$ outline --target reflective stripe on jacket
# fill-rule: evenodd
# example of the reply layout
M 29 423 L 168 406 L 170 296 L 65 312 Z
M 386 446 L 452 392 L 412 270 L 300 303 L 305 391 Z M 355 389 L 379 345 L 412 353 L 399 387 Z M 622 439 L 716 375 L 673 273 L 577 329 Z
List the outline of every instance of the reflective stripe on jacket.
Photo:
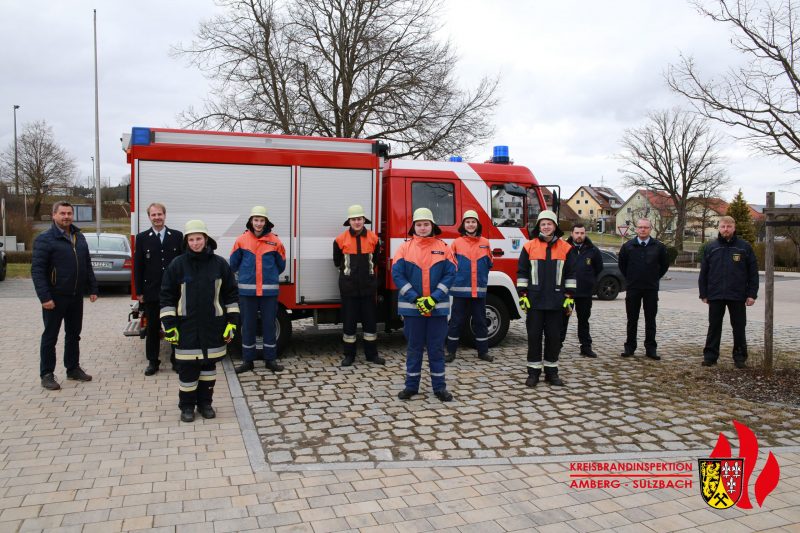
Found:
M 572 246 L 564 241 L 555 237 L 549 242 L 537 237 L 527 242 L 520 253 L 517 276 L 517 290 L 520 295 L 527 295 L 530 301 L 532 309 L 547 310 L 561 309 L 566 294 L 574 296 L 576 288 L 575 267 L 576 253 Z
M 239 324 L 238 292 L 235 279 L 231 269 L 224 259 L 214 254 L 211 248 L 207 247 L 204 251 L 197 253 L 190 250 L 174 259 L 164 273 L 160 294 L 160 317 L 165 329 L 177 328 L 179 335 L 175 359 L 182 361 L 222 358 L 227 352 L 223 336 L 227 323 Z
M 342 296 L 368 296 L 375 293 L 377 289 L 377 281 L 375 273 L 376 260 L 380 249 L 380 241 L 375 233 L 364 228 L 357 235 L 349 228 L 335 238 L 333 245 L 333 262 L 339 269 L 339 288 Z
M 450 290 L 450 294 L 455 297 L 473 298 L 486 296 L 488 281 L 488 275 L 493 263 L 489 240 L 483 237 L 473 237 L 465 235 L 455 239 L 450 246 L 457 266 L 457 270 L 453 284 Z
M 257 237 L 252 231 L 248 230 L 236 239 L 230 257 L 230 265 L 234 272 L 238 272 L 239 293 L 244 296 L 274 296 L 279 294 L 279 276 L 286 266 L 285 249 L 281 241 L 276 234 L 271 233 Z
M 398 297 L 398 314 L 406 316 L 421 316 L 415 302 L 422 296 L 431 296 L 437 303 L 430 316 L 447 316 L 449 312 L 449 291 L 455 277 L 456 267 L 452 253 L 446 244 L 438 238 L 414 236 L 402 244 L 393 258 L 392 277 L 399 290 Z

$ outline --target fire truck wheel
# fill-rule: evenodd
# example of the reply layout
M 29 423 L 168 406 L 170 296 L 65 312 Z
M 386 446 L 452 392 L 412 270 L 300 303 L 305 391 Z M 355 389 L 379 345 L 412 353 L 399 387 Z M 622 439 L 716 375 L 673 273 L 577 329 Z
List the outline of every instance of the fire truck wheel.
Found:
M 291 342 L 292 330 L 291 320 L 285 308 L 279 304 L 276 320 L 277 352 L 280 357 Z
M 499 344 L 505 337 L 508 331 L 510 324 L 510 314 L 507 306 L 501 297 L 492 293 L 488 293 L 486 301 L 486 313 L 488 324 L 488 343 L 489 347 L 493 347 Z M 470 320 L 469 327 L 465 327 L 462 335 L 462 339 L 469 347 L 475 347 L 474 334 L 472 329 Z

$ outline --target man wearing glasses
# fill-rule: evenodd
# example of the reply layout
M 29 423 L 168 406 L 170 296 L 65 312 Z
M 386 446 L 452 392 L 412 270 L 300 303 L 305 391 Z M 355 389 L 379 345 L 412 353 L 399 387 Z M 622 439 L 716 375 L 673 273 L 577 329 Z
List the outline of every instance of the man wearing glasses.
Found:
M 669 269 L 666 246 L 651 236 L 652 226 L 650 220 L 643 218 L 636 222 L 636 237 L 626 242 L 620 249 L 618 260 L 619 267 L 626 280 L 626 296 L 627 334 L 622 357 L 632 357 L 637 347 L 637 333 L 640 310 L 643 306 L 645 318 L 645 354 L 649 359 L 660 360 L 657 350 L 656 333 L 656 320 L 659 285 L 660 280 Z

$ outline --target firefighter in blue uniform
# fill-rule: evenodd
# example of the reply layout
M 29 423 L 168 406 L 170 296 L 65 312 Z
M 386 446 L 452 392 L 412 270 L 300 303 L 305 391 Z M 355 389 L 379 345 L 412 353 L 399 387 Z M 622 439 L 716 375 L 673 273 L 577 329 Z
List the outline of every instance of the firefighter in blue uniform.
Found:
M 486 313 L 486 300 L 489 272 L 493 264 L 489 240 L 481 236 L 482 228 L 476 211 L 468 210 L 463 215 L 461 224 L 458 230 L 461 236 L 453 241 L 450 247 L 457 265 L 456 277 L 449 293 L 453 298 L 447 338 L 447 351 L 446 362 L 455 361 L 461 331 L 466 320 L 468 325 L 470 316 L 479 359 L 490 362 L 494 358 L 488 354 L 488 335 Z
M 431 209 L 420 208 L 414 211 L 409 235 L 412 237 L 401 245 L 393 259 L 392 277 L 398 289 L 398 314 L 402 316 L 404 323 L 404 333 L 407 340 L 406 378 L 404 389 L 397 395 L 400 400 L 408 400 L 419 392 L 423 350 L 427 348 L 432 385 L 435 396 L 443 402 L 453 401 L 453 395 L 446 389 L 444 350 L 445 338 L 447 334 L 447 316 L 449 312 L 449 291 L 455 277 L 456 267 L 452 254 L 446 244 L 435 236 L 441 234 L 441 230 L 435 223 Z

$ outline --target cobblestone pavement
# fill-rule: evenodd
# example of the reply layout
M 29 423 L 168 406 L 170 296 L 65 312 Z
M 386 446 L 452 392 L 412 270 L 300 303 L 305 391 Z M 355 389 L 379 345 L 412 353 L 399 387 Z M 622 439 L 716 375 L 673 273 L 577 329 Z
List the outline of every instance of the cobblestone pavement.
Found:
M 719 431 L 731 436 L 733 418 L 748 423 L 767 445 L 800 445 L 799 409 L 781 405 L 765 406 L 730 399 L 704 389 L 701 381 L 691 388 L 675 384 L 675 375 L 699 367 L 705 332 L 705 315 L 666 309 L 659 314 L 660 363 L 640 356 L 629 360 L 619 357 L 625 328 L 623 301 L 596 302 L 592 320 L 594 345 L 601 357 L 593 360 L 579 356 L 573 319 L 560 363 L 561 374 L 568 386 L 554 389 L 543 383 L 534 389 L 524 387 L 527 343 L 523 321 L 515 321 L 501 347 L 491 350 L 496 360 L 490 364 L 477 359 L 475 350 L 464 349 L 447 370 L 448 386 L 457 401 L 443 405 L 432 394 L 427 370 L 423 368 L 421 395 L 405 403 L 396 398 L 404 379 L 404 340 L 401 332 L 379 336 L 381 354 L 388 360 L 385 368 L 359 361 L 353 368 L 339 369 L 339 332 L 296 332 L 293 349 L 282 359 L 287 371 L 276 375 L 259 366 L 256 373 L 239 376 L 270 463 L 334 463 L 338 462 L 501 458 L 550 455 L 700 449 L 714 442 Z M 776 351 L 790 354 L 800 339 L 797 329 L 785 326 L 776 329 Z M 752 346 L 762 343 L 763 324 L 751 319 L 747 332 Z M 723 355 L 731 351 L 730 330 L 723 336 Z M 729 355 L 721 357 L 721 364 L 732 365 Z
M 332 531 L 396 532 L 426 531 L 471 532 L 518 531 L 800 531 L 800 447 L 778 447 L 778 436 L 765 437 L 759 420 L 745 419 L 757 432 L 764 453 L 771 446 L 781 467 L 780 483 L 761 508 L 713 510 L 702 501 L 696 480 L 691 488 L 671 489 L 635 488 L 578 489 L 570 486 L 570 461 L 692 461 L 703 454 L 688 450 L 571 456 L 543 455 L 450 462 L 433 460 L 400 464 L 345 462 L 309 465 L 287 461 L 266 463 L 237 382 L 226 362 L 228 383 L 220 375 L 215 396 L 218 418 L 184 425 L 178 422 L 176 374 L 166 371 L 145 379 L 143 343 L 120 336 L 128 306 L 124 296 L 104 296 L 94 304 L 86 304 L 81 363 L 95 377 L 91 383 L 62 382 L 61 392 L 42 391 L 38 378 L 38 345 L 42 316 L 28 280 L 0 282 L 0 366 L 2 413 L 0 417 L 0 531 L 104 532 L 125 531 L 192 532 L 259 531 L 322 533 Z M 450 384 L 460 398 L 453 411 L 466 404 L 464 372 L 474 363 L 466 352 Z M 391 395 L 399 388 L 400 339 L 394 339 L 393 369 L 381 386 Z M 412 402 L 416 413 L 428 410 L 440 418 L 443 406 L 432 401 L 428 398 Z M 326 333 L 318 340 L 305 341 L 310 352 L 333 342 Z M 579 360 L 563 372 L 577 388 Z M 566 402 L 581 404 L 580 396 L 565 394 L 558 414 L 565 417 Z M 629 372 L 649 376 L 647 362 L 637 360 Z M 715 437 L 710 431 L 697 445 L 706 453 Z M 489 390 L 482 367 L 472 381 Z M 331 377 L 341 373 L 323 359 L 319 366 L 330 366 Z M 612 375 L 620 370 L 605 369 L 594 376 Z M 309 387 L 306 391 L 320 400 L 324 395 Z M 487 391 L 484 403 L 499 402 Z M 623 398 L 621 410 L 635 402 Z M 763 452 L 756 473 L 764 467 Z M 309 368 L 314 357 L 304 357 Z M 516 371 L 522 364 L 507 364 Z

